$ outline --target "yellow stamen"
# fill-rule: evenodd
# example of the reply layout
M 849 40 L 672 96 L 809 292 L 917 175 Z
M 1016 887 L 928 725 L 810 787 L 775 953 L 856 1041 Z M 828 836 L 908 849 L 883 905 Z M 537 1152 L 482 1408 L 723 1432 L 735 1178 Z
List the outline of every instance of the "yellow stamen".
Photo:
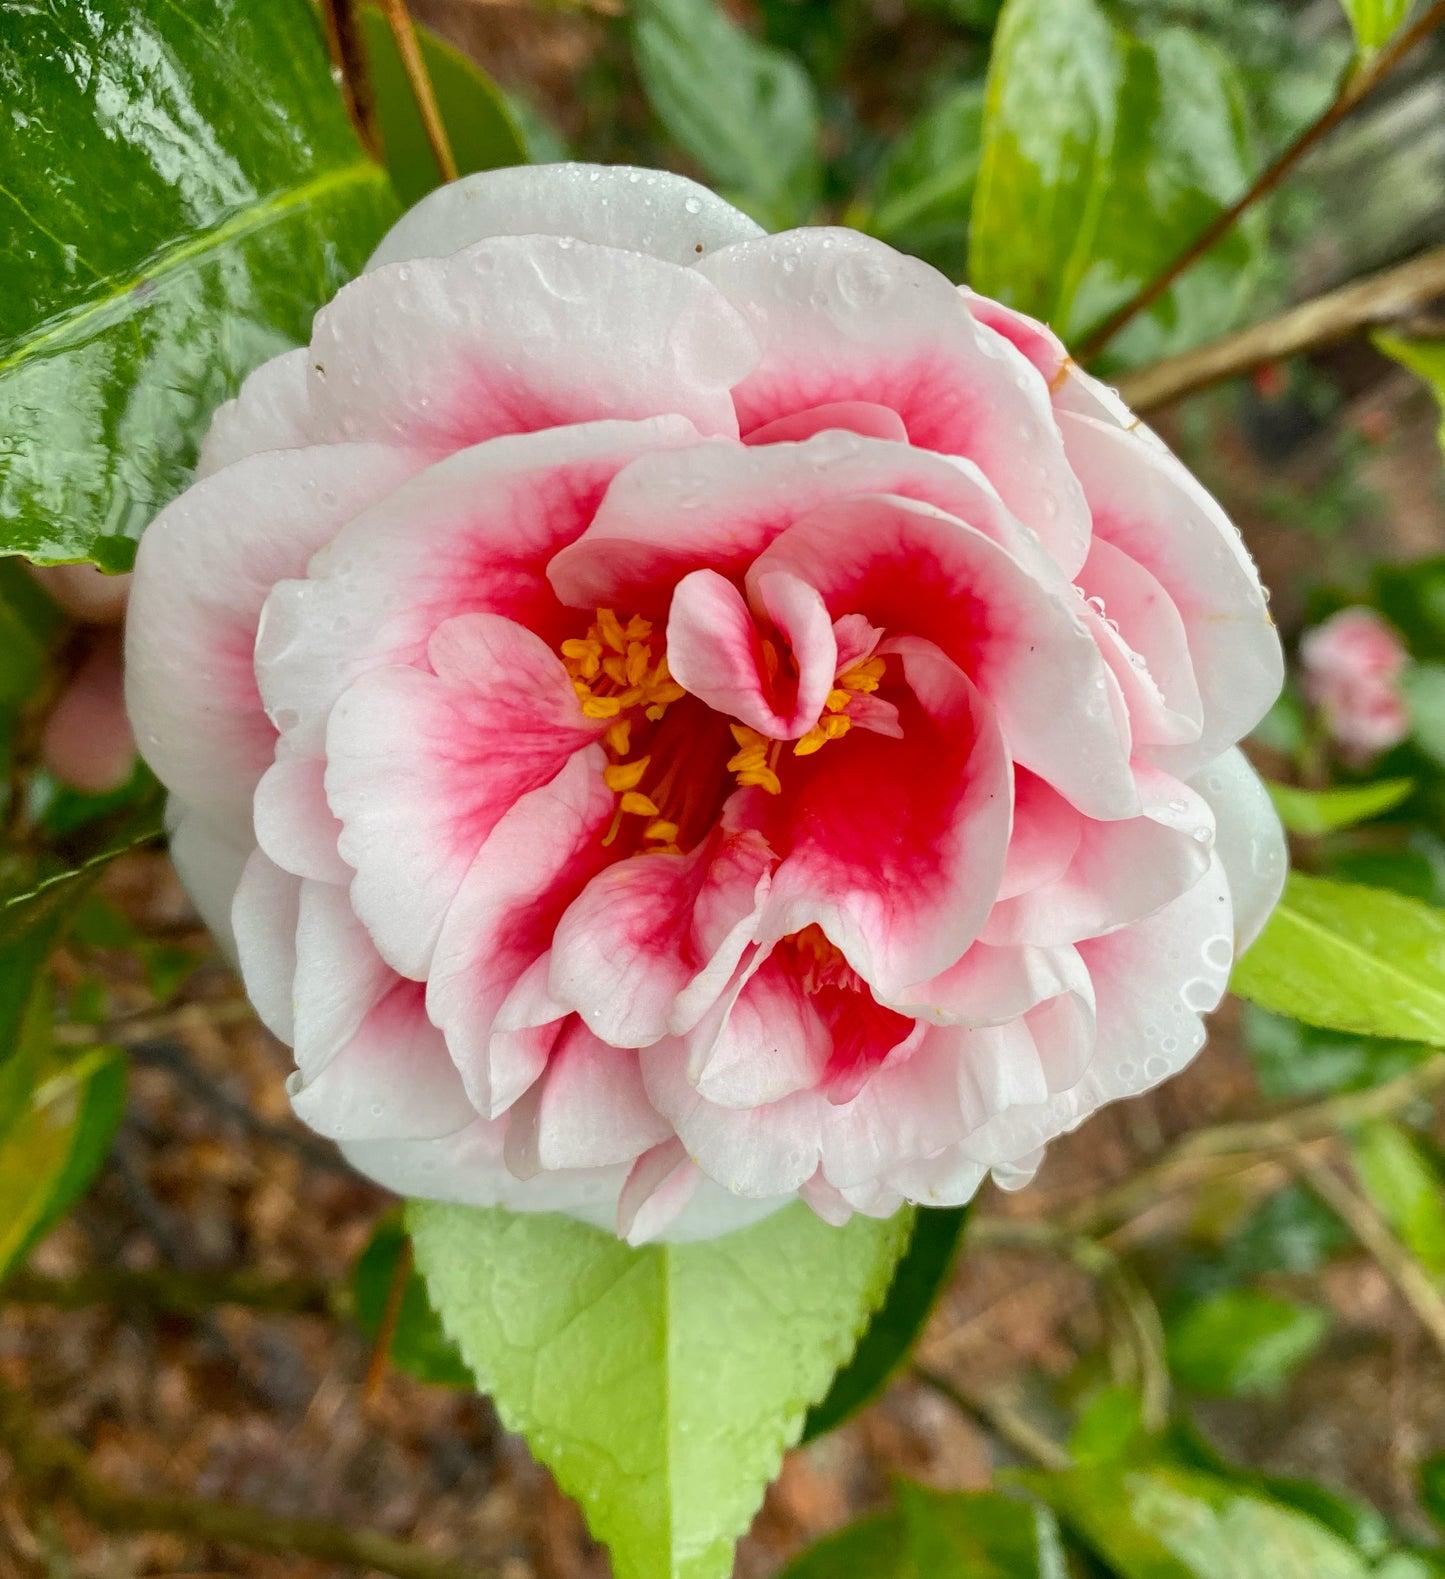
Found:
M 630 790 L 622 795 L 620 802 L 621 810 L 625 813 L 656 818 L 660 816 L 660 809 L 649 797 L 635 790 Z
M 616 653 L 620 655 L 625 654 L 627 642 L 625 632 L 614 611 L 610 609 L 599 608 L 597 612 L 597 627 L 603 641 Z
M 582 712 L 585 716 L 596 719 L 615 718 L 621 710 L 621 701 L 616 697 L 601 697 L 588 694 L 581 699 Z
M 603 776 L 607 787 L 615 792 L 620 793 L 635 789 L 640 782 L 651 760 L 650 756 L 644 756 L 633 761 L 609 765 L 604 769 Z
M 649 840 L 662 842 L 671 844 L 676 842 L 679 831 L 678 824 L 667 820 L 659 818 L 650 823 L 645 830 L 644 837 Z
M 619 719 L 608 727 L 604 735 L 604 739 L 608 747 L 619 757 L 626 757 L 630 748 L 631 720 Z

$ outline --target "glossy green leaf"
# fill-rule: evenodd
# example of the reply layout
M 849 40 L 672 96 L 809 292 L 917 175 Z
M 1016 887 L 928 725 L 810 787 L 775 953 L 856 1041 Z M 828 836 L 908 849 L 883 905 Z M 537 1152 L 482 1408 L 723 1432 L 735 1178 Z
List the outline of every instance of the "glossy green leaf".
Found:
M 1317 836 L 1353 827 L 1377 817 L 1399 805 L 1414 791 L 1413 779 L 1395 778 L 1362 785 L 1313 790 L 1266 781 L 1266 787 L 1281 821 L 1290 832 L 1304 836 Z
M 1050 323 L 1067 341 L 1076 342 L 1158 273 L 1248 182 L 1254 159 L 1242 96 L 1231 63 L 1200 34 L 1179 26 L 1135 36 L 1119 27 L 1101 0 L 1008 0 L 995 39 L 988 78 L 983 147 L 970 229 L 970 284 Z M 1238 227 L 1116 340 L 1113 353 L 1126 362 L 1152 358 L 1221 332 L 1233 321 L 1253 280 L 1262 242 L 1257 222 Z
M 474 1381 L 455 1344 L 446 1334 L 427 1297 L 425 1282 L 413 1267 L 408 1267 L 388 1351 L 390 1363 L 420 1381 L 470 1389 Z M 408 1238 L 399 1215 L 389 1215 L 378 1223 L 368 1243 L 352 1269 L 351 1284 L 354 1315 L 365 1339 L 375 1344 L 381 1333 Z
M 1287 882 L 1283 898 L 1255 945 L 1236 963 L 1231 990 L 1261 1006 L 1318 1026 L 1445 1045 L 1445 911 L 1385 890 L 1338 883 L 1293 872 Z
M 1414 663 L 1401 678 L 1401 690 L 1409 712 L 1413 743 L 1437 764 L 1445 768 L 1445 662 Z
M 949 1281 L 960 1250 L 970 1207 L 918 1210 L 907 1250 L 899 1262 L 884 1303 L 871 1320 L 849 1363 L 837 1374 L 824 1400 L 809 1411 L 802 1440 L 809 1441 L 831 1430 L 874 1399 L 883 1390 L 894 1371 L 906 1360 Z
M 867 1517 L 828 1536 L 807 1549 L 778 1573 L 775 1579 L 921 1579 L 912 1561 L 902 1515 L 892 1513 Z
M 498 86 L 475 64 L 424 26 L 416 25 L 418 41 L 460 176 L 528 161 L 522 135 Z M 389 25 L 377 6 L 362 6 L 361 16 L 387 170 L 402 202 L 408 207 L 441 183 L 441 174 L 426 136 L 425 127 Z
M 1409 11 L 1413 0 L 1342 0 L 1343 7 L 1350 20 L 1361 53 L 1371 53 L 1385 44 L 1401 25 Z
M 797 1441 L 807 1409 L 821 1397 L 883 1295 L 908 1238 L 910 1211 L 884 1222 L 858 1217 L 843 1228 L 830 1228 L 800 1203 L 719 1240 L 633 1249 L 606 1233 L 566 1218 L 412 1202 L 407 1221 L 432 1303 L 507 1427 L 518 1431 L 583 1509 L 593 1534 L 609 1546 L 616 1579 L 724 1579 L 732 1570 L 732 1547 L 751 1519 L 787 1447 Z
M 816 201 L 819 181 L 819 115 L 814 88 L 799 61 L 785 51 L 757 42 L 727 17 L 715 0 L 638 0 L 633 9 L 633 38 L 636 63 L 648 101 L 669 134 L 718 186 L 768 228 L 784 228 L 804 221 Z
M 1442 412 L 1440 435 L 1441 446 L 1445 449 L 1445 340 L 1406 340 L 1392 335 L 1377 335 L 1374 342 L 1381 351 L 1417 375 L 1430 387 Z M 1357 8 L 1374 12 L 1397 12 L 1394 21 L 1386 30 L 1385 37 L 1397 26 L 1408 6 L 1409 0 L 1357 0 L 1351 5 L 1346 6 L 1353 11 Z M 1361 34 L 1361 45 L 1365 48 L 1365 39 Z
M 1071 1457 L 1077 1464 L 1111 1462 L 1129 1455 L 1139 1441 L 1142 1430 L 1142 1399 L 1133 1387 L 1111 1386 L 1102 1389 L 1091 1398 L 1081 1411 L 1069 1438 L 1068 1448 Z
M 1445 1277 L 1445 1187 L 1438 1173 L 1409 1135 L 1398 1125 L 1382 1118 L 1361 1127 L 1351 1139 L 1350 1149 L 1353 1165 L 1367 1194 L 1398 1236 L 1434 1277 Z
M 1251 1290 L 1227 1290 L 1191 1306 L 1167 1330 L 1168 1361 L 1175 1378 L 1185 1386 L 1205 1394 L 1236 1395 L 1277 1392 L 1320 1343 L 1329 1325 L 1325 1311 Z
M 1366 1579 L 1371 1567 L 1357 1551 L 1311 1517 L 1217 1477 L 1177 1466 L 1092 1466 L 1055 1474 L 1027 1474 L 1018 1478 L 1057 1513 L 1065 1528 L 1099 1557 L 1119 1579 Z
M 0 81 L 6 85 L 0 138 L 0 423 L 7 463 L 0 471 L 0 551 L 52 562 L 89 558 L 109 569 L 127 568 L 139 533 L 156 510 L 185 483 L 208 414 L 255 364 L 306 338 L 312 314 L 361 264 L 397 209 L 386 174 L 362 156 L 340 105 L 316 18 L 305 0 L 98 0 L 86 6 L 11 7 L 0 14 Z
M 30 997 L 17 1054 L 0 1066 L 0 1202 L 0 1279 L 7 1275 L 37 1241 L 62 1218 L 87 1187 L 104 1160 L 125 1105 L 125 1061 L 117 1049 L 97 1048 L 70 1062 L 59 1059 L 50 1048 L 51 1003 L 47 990 L 35 989 Z
M 1069 1579 L 1057 1523 L 1046 1508 L 994 1493 L 945 1494 L 904 1482 L 898 1489 L 914 1571 L 920 1579 Z
M 889 244 L 925 259 L 956 279 L 965 272 L 969 216 L 981 157 L 984 92 L 981 83 L 969 82 L 952 90 L 916 121 L 895 143 L 875 174 L 865 228 Z

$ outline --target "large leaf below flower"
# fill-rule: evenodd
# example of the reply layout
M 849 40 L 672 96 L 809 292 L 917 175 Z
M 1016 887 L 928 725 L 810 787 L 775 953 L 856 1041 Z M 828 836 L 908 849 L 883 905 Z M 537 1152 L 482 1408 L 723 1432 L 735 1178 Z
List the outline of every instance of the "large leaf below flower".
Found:
M 609 1545 L 617 1579 L 723 1579 L 731 1572 L 733 1543 L 748 1525 L 785 1450 L 798 1439 L 806 1410 L 822 1396 L 883 1294 L 908 1238 L 912 1214 L 904 1211 L 885 1223 L 859 1217 L 837 1230 L 797 1204 L 748 1229 L 702 1243 L 632 1249 L 610 1235 L 561 1217 L 413 1202 L 407 1211 L 417 1259 L 434 1306 L 507 1426 L 520 1432 L 583 1509 L 595 1536 Z
M 385 172 L 363 156 L 341 108 L 315 15 L 305 0 L 98 0 L 93 5 L 9 9 L 0 15 L 0 77 L 6 110 L 0 122 L 0 425 L 6 457 L 0 472 L 0 549 L 47 563 L 90 558 L 107 569 L 126 568 L 145 522 L 184 482 L 209 413 L 255 364 L 306 338 L 312 314 L 361 264 L 396 210 Z
M 1254 160 L 1242 96 L 1232 64 L 1199 33 L 1166 26 L 1137 36 L 1118 27 L 1100 0 L 1008 0 L 993 47 L 985 108 L 983 153 L 970 223 L 970 284 L 1050 323 L 1068 341 L 1077 342 L 1144 285 L 1246 187 Z M 1113 350 L 1123 362 L 1140 362 L 1221 332 L 1239 311 L 1260 254 L 1259 222 L 1253 220 L 1232 232 L 1115 342 Z

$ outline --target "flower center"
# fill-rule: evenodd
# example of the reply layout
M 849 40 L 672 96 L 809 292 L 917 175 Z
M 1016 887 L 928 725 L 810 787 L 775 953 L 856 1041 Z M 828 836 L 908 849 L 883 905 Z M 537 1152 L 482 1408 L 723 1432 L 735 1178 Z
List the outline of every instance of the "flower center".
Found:
M 832 987 L 847 991 L 867 991 L 862 981 L 848 964 L 843 954 L 817 923 L 811 923 L 803 929 L 780 940 L 779 947 L 792 949 L 798 979 L 806 992 L 815 996 L 826 988 Z
M 603 843 L 613 844 L 627 816 L 646 818 L 641 837 L 646 850 L 679 854 L 683 821 L 693 822 L 702 799 L 697 782 L 700 773 L 711 777 L 714 752 L 696 750 L 699 733 L 713 734 L 704 721 L 718 717 L 705 708 L 662 725 L 670 707 L 690 696 L 671 676 L 666 655 L 648 619 L 635 615 L 624 623 L 612 609 L 599 608 L 585 636 L 562 641 L 559 651 L 586 717 L 610 721 L 602 739 L 611 760 L 604 769 L 605 784 L 618 796 L 617 809 Z M 817 723 L 792 743 L 792 755 L 809 756 L 849 732 L 853 722 L 847 711 L 854 699 L 877 692 L 886 668 L 884 657 L 864 657 L 837 675 Z M 787 742 L 766 735 L 746 725 L 732 721 L 727 725 L 736 748 L 724 765 L 739 787 L 758 787 L 773 795 L 781 793 L 778 766 Z M 761 644 L 770 685 L 782 664 L 776 645 L 766 638 Z

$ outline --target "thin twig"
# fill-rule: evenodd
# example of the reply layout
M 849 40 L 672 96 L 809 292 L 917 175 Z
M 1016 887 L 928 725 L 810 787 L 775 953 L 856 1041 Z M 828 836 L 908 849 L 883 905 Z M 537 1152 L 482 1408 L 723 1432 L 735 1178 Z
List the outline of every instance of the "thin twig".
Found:
M 997 1397 L 975 1394 L 941 1372 L 916 1362 L 911 1368 L 914 1377 L 938 1393 L 962 1412 L 976 1419 L 1015 1452 L 1043 1468 L 1053 1471 L 1067 1469 L 1072 1462 L 1066 1450 L 1016 1410 Z
M 1408 54 L 1445 19 L 1445 0 L 1436 0 L 1410 26 L 1403 29 L 1373 57 L 1348 76 L 1330 106 L 1286 147 L 1236 202 L 1220 214 L 1154 278 L 1083 340 L 1075 354 L 1082 361 L 1095 357 L 1131 321 L 1160 298 L 1180 276 L 1224 237 L 1247 210 L 1277 187 L 1307 153 L 1381 85 Z
M 374 94 L 360 24 L 356 0 L 321 0 L 321 9 L 328 47 L 337 74 L 344 104 L 358 138 L 367 154 L 379 163 L 383 157 L 383 143 L 377 118 Z
M 1120 377 L 1119 394 L 1137 412 L 1147 412 L 1216 383 L 1247 372 L 1262 363 L 1279 360 L 1334 344 L 1367 330 L 1398 325 L 1445 294 L 1445 248 L 1436 248 L 1398 267 L 1377 273 L 1297 306 L 1269 320 Z
M 6 1281 L 4 1291 L 6 1301 L 72 1310 L 98 1306 L 193 1319 L 204 1318 L 219 1306 L 237 1306 L 271 1314 L 345 1315 L 349 1312 L 350 1298 L 343 1286 L 313 1279 L 272 1279 L 247 1271 L 182 1272 L 165 1267 L 147 1270 L 91 1269 L 65 1276 L 46 1276 L 21 1268 Z
M 1445 1354 L 1445 1299 L 1422 1265 L 1402 1245 L 1370 1202 L 1353 1190 L 1326 1161 L 1307 1149 L 1300 1149 L 1292 1160 L 1297 1172 L 1320 1199 L 1340 1217 L 1398 1290 L 1441 1352 Z
M 424 126 L 428 142 L 444 183 L 457 179 L 458 169 L 447 131 L 440 112 L 430 74 L 420 48 L 413 23 L 405 0 L 381 0 L 381 6 L 396 43 L 401 62 Z
M 244 998 L 229 998 L 208 1002 L 194 1002 L 163 1010 L 143 1010 L 96 1024 L 74 1022 L 57 1024 L 52 1032 L 55 1045 L 70 1047 L 115 1045 L 125 1047 L 177 1037 L 200 1028 L 222 1028 L 255 1021 L 255 1011 Z
M 362 1389 L 363 1406 L 369 1406 L 374 1402 L 385 1378 L 404 1298 L 412 1272 L 413 1264 L 412 1242 L 408 1236 L 403 1244 L 392 1273 L 385 1306 Z
M 253 1506 L 175 1496 L 149 1496 L 130 1493 L 95 1475 L 73 1441 L 41 1431 L 26 1404 L 8 1388 L 0 1388 L 0 1435 L 20 1481 L 39 1499 L 67 1501 L 98 1527 L 110 1531 L 164 1531 L 197 1541 L 233 1544 L 260 1551 L 307 1557 L 390 1574 L 399 1579 L 478 1579 L 476 1569 L 377 1532 L 313 1519 L 282 1517 Z

